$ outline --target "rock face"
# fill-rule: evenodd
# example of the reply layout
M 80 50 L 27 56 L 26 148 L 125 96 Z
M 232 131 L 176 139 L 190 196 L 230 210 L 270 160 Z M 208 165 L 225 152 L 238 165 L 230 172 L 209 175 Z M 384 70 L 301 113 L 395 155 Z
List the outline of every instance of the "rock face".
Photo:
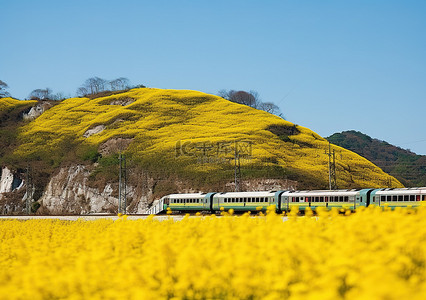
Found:
M 42 114 L 53 105 L 47 102 L 41 102 L 31 108 L 28 112 L 23 114 L 23 119 L 26 120 L 32 120 L 36 118 Z
M 11 192 L 12 190 L 13 175 L 11 171 L 6 167 L 4 169 L 3 167 L 1 174 L 0 189 L 0 193 L 2 193 Z
M 7 167 L 4 167 L 1 172 L 0 183 L 0 197 L 1 199 L 1 194 L 11 192 L 16 189 L 20 189 L 23 185 L 23 181 L 9 170 Z
M 99 125 L 87 130 L 83 135 L 85 138 L 86 136 L 86 138 L 98 133 L 102 132 L 105 128 L 105 125 Z
M 85 166 L 77 165 L 66 168 L 61 168 L 58 174 L 52 177 L 43 195 L 39 201 L 42 206 L 48 213 L 57 214 L 77 214 L 100 213 L 117 213 L 118 201 L 117 189 L 110 184 L 106 184 L 103 189 L 96 188 L 90 186 L 89 181 L 90 172 Z M 147 205 L 149 195 L 142 196 L 137 193 L 135 188 L 127 185 L 128 213 L 142 213 Z

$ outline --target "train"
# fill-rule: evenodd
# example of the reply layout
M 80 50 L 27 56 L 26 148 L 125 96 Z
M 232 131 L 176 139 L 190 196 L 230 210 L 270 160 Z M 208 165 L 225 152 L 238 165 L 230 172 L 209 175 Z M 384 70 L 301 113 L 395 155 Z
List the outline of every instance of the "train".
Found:
M 200 193 L 172 194 L 165 196 L 160 199 L 163 209 L 173 212 L 207 212 L 214 213 L 219 211 L 232 209 L 236 212 L 264 211 L 273 204 L 277 213 L 287 212 L 297 207 L 300 211 L 304 211 L 309 207 L 312 211 L 318 208 L 333 209 L 331 208 L 355 210 L 360 207 L 367 207 L 372 205 L 394 209 L 397 207 L 411 207 L 426 206 L 426 187 L 419 187 L 417 188 L 355 189 L 339 190 L 321 190 L 299 191 L 284 190 L 276 191 L 236 192 L 220 192 Z

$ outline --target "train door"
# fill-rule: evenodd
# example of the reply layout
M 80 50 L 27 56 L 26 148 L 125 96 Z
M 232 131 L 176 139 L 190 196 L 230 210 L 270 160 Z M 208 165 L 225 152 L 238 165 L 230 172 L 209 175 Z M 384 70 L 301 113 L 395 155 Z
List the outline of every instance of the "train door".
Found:
M 289 197 L 285 195 L 285 196 L 282 197 L 282 210 L 288 212 L 290 208 L 289 207 Z

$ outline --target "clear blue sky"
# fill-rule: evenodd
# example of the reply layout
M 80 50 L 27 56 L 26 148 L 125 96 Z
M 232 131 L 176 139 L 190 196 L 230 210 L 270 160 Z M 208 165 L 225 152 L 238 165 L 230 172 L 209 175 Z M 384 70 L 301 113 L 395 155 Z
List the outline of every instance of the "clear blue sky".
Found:
M 178 89 L 191 89 L 215 94 L 219 89 L 256 90 L 264 101 L 273 101 L 279 106 L 288 120 L 307 127 L 324 136 L 345 130 L 357 130 L 426 156 L 426 1 L 356 0 L 316 1 L 231 1 L 126 1 L 79 1 L 1 0 L 0 9 L 0 78 L 10 86 L 10 94 L 24 100 L 33 89 L 49 87 L 55 91 L 72 96 L 85 79 L 94 76 L 110 79 L 125 76 L 134 84 L 144 84 L 150 87 Z

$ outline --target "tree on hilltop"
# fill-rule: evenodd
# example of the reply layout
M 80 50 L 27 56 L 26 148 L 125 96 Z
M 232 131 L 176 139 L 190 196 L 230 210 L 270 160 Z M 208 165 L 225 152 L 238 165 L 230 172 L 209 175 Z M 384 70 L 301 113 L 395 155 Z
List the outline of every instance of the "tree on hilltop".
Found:
M 36 89 L 32 91 L 29 95 L 29 99 L 32 100 L 51 100 L 53 97 L 52 91 L 50 88 L 47 88 L 43 89 Z
M 130 84 L 130 80 L 124 77 L 121 77 L 110 81 L 109 84 L 111 88 L 112 92 L 113 91 L 123 90 L 129 88 Z
M 10 95 L 6 90 L 8 87 L 8 85 L 4 82 L 1 80 L 0 81 L 0 98 L 5 97 L 10 97 Z
M 113 91 L 118 91 L 123 90 L 130 89 L 130 82 L 128 78 L 122 77 L 109 81 L 102 78 L 96 77 L 91 77 L 86 80 L 81 87 L 77 88 L 77 95 L 82 97 L 90 95 L 92 96 L 102 92 Z
M 258 109 L 263 110 L 269 113 L 274 114 L 284 119 L 284 118 L 278 106 L 272 102 L 263 102 L 260 97 L 257 91 L 250 90 L 249 92 L 244 91 L 240 91 L 230 90 L 228 91 L 224 89 L 218 91 L 217 95 L 223 98 L 233 102 L 249 106 Z

